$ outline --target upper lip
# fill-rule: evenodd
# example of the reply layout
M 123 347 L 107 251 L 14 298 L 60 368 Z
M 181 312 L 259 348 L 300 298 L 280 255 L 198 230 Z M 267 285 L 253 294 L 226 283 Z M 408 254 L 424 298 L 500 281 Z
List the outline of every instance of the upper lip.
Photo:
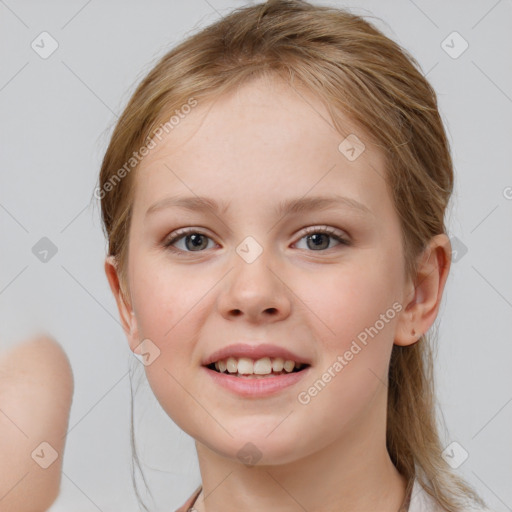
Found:
M 218 350 L 209 355 L 206 359 L 203 360 L 202 365 L 205 366 L 218 361 L 232 357 L 236 358 L 245 357 L 256 360 L 266 357 L 276 358 L 280 357 L 286 360 L 292 360 L 297 363 L 310 364 L 310 360 L 282 347 L 270 344 L 262 344 L 254 345 L 238 343 L 229 345 Z

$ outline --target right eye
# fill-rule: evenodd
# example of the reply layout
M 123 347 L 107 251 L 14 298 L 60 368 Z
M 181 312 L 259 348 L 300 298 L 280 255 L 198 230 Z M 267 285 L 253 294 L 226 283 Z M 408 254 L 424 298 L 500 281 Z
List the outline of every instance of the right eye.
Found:
M 207 239 L 213 240 L 205 234 L 200 232 L 195 229 L 186 228 L 176 232 L 163 243 L 164 247 L 176 253 L 197 252 L 202 252 L 201 249 L 207 248 Z M 178 248 L 178 250 L 172 247 L 176 242 L 180 242 L 184 241 L 184 248 Z

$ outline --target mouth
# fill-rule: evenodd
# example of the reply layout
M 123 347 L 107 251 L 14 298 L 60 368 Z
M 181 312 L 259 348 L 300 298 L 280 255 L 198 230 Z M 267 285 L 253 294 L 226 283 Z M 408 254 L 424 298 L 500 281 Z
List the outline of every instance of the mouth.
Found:
M 284 391 L 286 389 L 290 390 L 311 373 L 312 369 L 312 360 L 307 356 L 278 345 L 270 343 L 255 345 L 248 343 L 239 343 L 226 346 L 206 356 L 201 365 L 209 382 L 226 390 L 233 394 L 246 398 L 262 398 L 271 396 Z
M 207 377 L 214 386 L 219 386 L 230 393 L 248 399 L 261 399 L 274 396 L 296 386 L 310 374 L 312 369 L 310 363 L 296 363 L 291 360 L 284 361 L 280 358 L 276 361 L 267 357 L 254 362 L 250 359 L 240 358 L 241 359 L 230 358 L 201 366 L 204 370 Z
M 204 366 L 206 368 L 219 374 L 248 379 L 262 379 L 284 375 L 288 375 L 292 373 L 298 373 L 303 371 L 311 366 L 306 363 L 296 363 L 290 360 L 284 362 L 278 358 L 274 359 L 266 358 L 270 361 L 259 360 L 263 362 L 258 367 L 254 368 L 254 364 L 251 360 L 245 360 L 231 361 L 227 360 L 215 362 Z M 237 368 L 241 361 L 242 368 Z

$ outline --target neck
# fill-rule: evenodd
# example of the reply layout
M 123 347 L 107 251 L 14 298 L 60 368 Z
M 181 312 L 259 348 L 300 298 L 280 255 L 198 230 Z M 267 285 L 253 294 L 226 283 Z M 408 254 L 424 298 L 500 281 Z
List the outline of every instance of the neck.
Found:
M 274 510 L 293 512 L 300 510 L 314 510 L 318 512 L 359 512 L 371 510 L 386 512 L 398 512 L 406 497 L 407 479 L 399 473 L 393 464 L 386 449 L 385 434 L 385 409 L 374 405 L 367 419 L 353 428 L 349 428 L 333 442 L 310 454 L 287 464 L 246 466 L 230 458 L 224 457 L 196 440 L 196 444 L 202 480 L 202 490 L 193 507 L 199 512 L 222 512 Z M 378 430 L 375 425 L 383 427 Z

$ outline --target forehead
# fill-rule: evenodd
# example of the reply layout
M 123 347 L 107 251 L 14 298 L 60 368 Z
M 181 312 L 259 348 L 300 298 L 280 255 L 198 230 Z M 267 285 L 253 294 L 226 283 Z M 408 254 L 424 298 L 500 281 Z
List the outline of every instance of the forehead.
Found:
M 386 191 L 384 158 L 360 128 L 341 114 L 344 133 L 340 134 L 334 127 L 330 114 L 323 103 L 312 92 L 300 89 L 283 82 L 259 78 L 243 85 L 228 93 L 208 101 L 200 101 L 189 113 L 181 115 L 179 121 L 143 159 L 136 172 L 135 207 L 141 214 L 153 202 L 175 193 L 215 196 L 222 200 L 239 198 L 245 201 L 282 200 L 283 196 L 302 196 L 309 193 L 334 192 L 348 195 L 373 209 L 381 202 Z M 353 159 L 354 151 L 350 152 L 351 147 L 355 148 L 357 158 Z

